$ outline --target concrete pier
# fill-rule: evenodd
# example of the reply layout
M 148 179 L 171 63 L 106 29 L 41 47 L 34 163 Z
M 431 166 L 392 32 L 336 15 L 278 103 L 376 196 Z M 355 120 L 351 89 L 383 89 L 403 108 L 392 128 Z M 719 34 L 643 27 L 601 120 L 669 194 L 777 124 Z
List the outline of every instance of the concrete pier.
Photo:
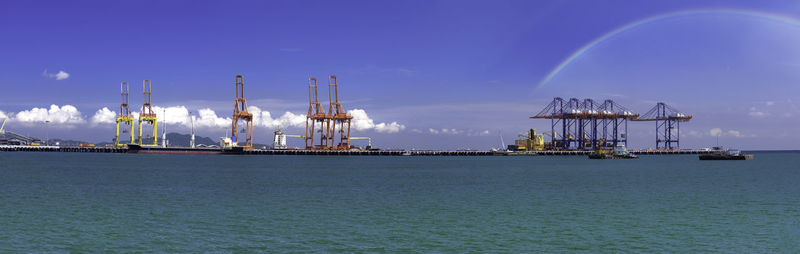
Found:
M 358 150 L 267 150 L 256 149 L 243 151 L 242 155 L 315 155 L 338 156 L 586 156 L 594 151 L 586 150 L 548 151 L 531 151 L 517 152 L 495 151 L 473 151 L 475 150 L 461 151 L 427 150 L 380 150 L 376 151 Z M 70 147 L 48 146 L 0 146 L 0 151 L 15 152 L 73 152 L 96 153 L 127 153 L 129 149 L 122 147 L 118 148 L 112 147 Z M 709 154 L 715 152 L 710 150 L 632 150 L 631 153 L 639 155 L 667 155 L 690 154 Z

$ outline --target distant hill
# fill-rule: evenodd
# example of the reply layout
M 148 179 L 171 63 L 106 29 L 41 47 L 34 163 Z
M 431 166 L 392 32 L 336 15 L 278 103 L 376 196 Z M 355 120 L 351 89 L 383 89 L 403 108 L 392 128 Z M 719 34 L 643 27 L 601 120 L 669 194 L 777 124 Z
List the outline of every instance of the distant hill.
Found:
M 166 136 L 170 146 L 177 147 L 188 147 L 191 139 L 191 134 L 167 133 Z M 199 136 L 195 135 L 195 144 L 198 145 L 202 144 L 205 145 L 217 145 L 220 143 L 213 139 L 206 137 Z M 159 142 L 160 144 L 160 139 Z

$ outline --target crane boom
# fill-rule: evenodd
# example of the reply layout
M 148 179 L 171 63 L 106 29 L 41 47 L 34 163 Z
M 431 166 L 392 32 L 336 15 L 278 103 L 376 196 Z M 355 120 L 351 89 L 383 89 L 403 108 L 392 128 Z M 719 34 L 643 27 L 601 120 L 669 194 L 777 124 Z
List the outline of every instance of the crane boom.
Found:
M 353 140 L 353 139 L 357 140 L 361 139 L 359 140 L 367 139 L 368 141 L 368 146 L 371 147 L 372 147 L 371 142 L 371 138 L 369 137 L 350 137 L 349 139 Z
M 0 124 L 0 134 L 5 133 L 4 128 L 5 125 L 7 120 L 9 119 L 7 118 L 5 118 L 2 124 L 1 126 Z

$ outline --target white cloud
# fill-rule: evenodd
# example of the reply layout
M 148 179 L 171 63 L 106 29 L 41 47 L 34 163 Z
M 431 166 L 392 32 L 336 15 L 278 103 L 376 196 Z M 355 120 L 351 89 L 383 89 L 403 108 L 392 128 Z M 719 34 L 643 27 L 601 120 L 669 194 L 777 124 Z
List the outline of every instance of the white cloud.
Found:
M 66 79 L 70 77 L 70 74 L 62 70 L 56 73 L 48 73 L 46 69 L 42 74 L 44 77 L 53 78 L 57 80 L 62 80 Z
M 463 133 L 463 131 L 453 128 L 451 129 L 442 129 L 441 132 L 445 134 L 459 134 Z
M 116 121 L 116 113 L 110 110 L 106 107 L 103 108 L 98 110 L 97 110 L 93 117 L 92 115 L 91 122 L 94 124 L 115 123 Z
M 189 127 L 191 126 L 190 111 L 184 106 L 176 106 L 166 107 L 154 106 L 153 110 L 156 115 L 158 119 L 159 123 L 173 124 L 177 124 Z
M 5 112 L 1 111 L 0 112 L 0 119 L 5 119 L 9 117 Z
M 464 133 L 464 131 L 453 128 L 448 129 L 448 128 L 437 129 L 429 128 L 428 131 L 432 134 L 451 134 L 455 135 Z
M 761 111 L 758 111 L 755 107 L 751 107 L 748 113 L 749 116 L 758 117 L 763 117 L 769 114 L 766 113 Z
M 720 128 L 712 128 L 709 132 L 711 136 L 725 136 L 741 138 L 752 137 L 756 137 L 756 135 L 746 135 L 741 132 L 737 130 L 723 130 Z
M 775 102 L 773 101 L 768 101 L 764 103 L 768 106 L 772 106 L 775 105 Z
M 257 107 L 253 106 L 248 106 L 248 112 L 253 114 L 253 118 L 254 126 L 267 127 L 267 128 L 290 127 L 304 127 L 306 122 L 306 115 L 302 114 L 295 114 L 291 112 L 286 112 L 278 118 L 272 118 L 270 111 L 264 111 Z
M 721 128 L 712 128 L 709 132 L 711 136 L 719 136 L 722 132 Z
M 386 123 L 381 123 L 375 124 L 373 119 L 371 119 L 363 109 L 355 109 L 347 111 L 353 118 L 351 123 L 353 128 L 359 131 L 369 130 L 371 129 L 377 132 L 390 133 L 396 133 L 406 128 L 405 126 L 396 122 Z
M 406 128 L 404 127 L 406 126 L 396 123 L 398 122 L 392 122 L 390 123 L 380 123 L 376 125 L 375 125 L 374 129 L 378 132 L 392 133 L 396 133 Z
M 195 120 L 195 125 L 199 127 L 229 128 L 231 126 L 232 120 L 231 118 L 226 118 L 218 117 L 216 113 L 210 109 L 206 108 L 198 110 L 198 116 Z
M 43 108 L 36 108 L 19 112 L 15 115 L 14 120 L 18 122 L 28 123 L 49 121 L 56 124 L 78 124 L 86 122 L 77 108 L 71 105 L 64 105 L 60 107 L 56 105 L 51 105 L 49 109 Z

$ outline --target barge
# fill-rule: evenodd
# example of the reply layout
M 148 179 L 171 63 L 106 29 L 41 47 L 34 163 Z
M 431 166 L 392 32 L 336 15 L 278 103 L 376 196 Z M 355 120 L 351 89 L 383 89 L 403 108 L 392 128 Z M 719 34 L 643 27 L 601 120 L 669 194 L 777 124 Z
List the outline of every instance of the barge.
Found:
M 728 151 L 709 154 L 703 154 L 699 156 L 700 161 L 701 160 L 754 160 L 754 154 L 744 154 L 737 150 L 726 150 Z

